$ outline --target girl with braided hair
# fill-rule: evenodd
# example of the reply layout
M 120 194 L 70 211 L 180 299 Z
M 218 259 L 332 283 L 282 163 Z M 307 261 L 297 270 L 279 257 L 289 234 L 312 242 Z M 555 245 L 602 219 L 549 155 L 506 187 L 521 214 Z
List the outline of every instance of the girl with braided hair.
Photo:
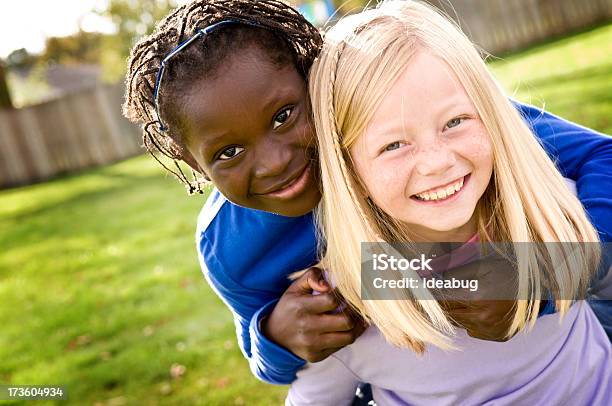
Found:
M 425 3 L 412 0 L 394 0 L 340 21 L 327 33 L 323 50 L 311 69 L 310 88 L 311 102 L 319 148 L 323 200 L 316 221 L 328 247 L 321 263 L 347 302 L 373 326 L 353 343 L 320 362 L 302 368 L 288 395 L 287 405 L 347 404 L 357 381 L 369 381 L 377 405 L 531 404 L 572 405 L 610 404 L 612 400 L 612 345 L 585 298 L 585 292 L 600 263 L 600 239 L 578 199 L 569 191 L 561 175 L 489 71 L 474 45 L 450 20 Z M 462 252 L 471 242 L 522 242 L 512 248 L 515 267 L 498 286 L 509 279 L 517 287 L 508 332 L 512 339 L 500 344 L 474 339 L 455 327 L 430 289 L 386 287 L 386 300 L 367 300 L 368 293 L 382 286 L 364 283 L 363 264 L 364 240 L 380 244 L 379 252 L 391 251 L 381 243 L 460 243 Z M 567 263 L 541 260 L 559 254 L 559 242 L 574 243 Z M 419 271 L 408 268 L 401 275 L 421 281 Z M 554 314 L 541 313 L 546 298 Z
M 264 381 L 277 384 L 289 384 L 306 360 L 314 361 L 353 341 L 363 330 L 363 326 L 354 323 L 347 312 L 325 313 L 338 307 L 338 299 L 313 269 L 289 287 L 288 275 L 316 263 L 316 241 L 310 212 L 320 199 L 314 150 L 315 144 L 309 115 L 306 79 L 308 71 L 322 44 L 320 33 L 292 7 L 277 0 L 198 0 L 180 7 L 160 22 L 154 32 L 137 43 L 132 50 L 126 82 L 127 87 L 124 113 L 130 120 L 142 124 L 144 145 L 161 164 L 187 186 L 189 193 L 201 193 L 203 182 L 210 180 L 216 186 L 200 216 L 196 238 L 203 272 L 210 284 L 233 312 L 240 346 L 255 375 Z M 186 162 L 191 168 L 193 179 L 189 179 L 176 161 Z M 314 288 L 323 293 L 315 297 L 310 294 Z M 283 292 L 283 301 L 276 305 Z
M 306 78 L 323 42 L 319 32 L 291 7 L 277 0 L 195 0 L 177 9 L 160 22 L 154 32 L 136 44 L 130 57 L 124 115 L 142 125 L 144 145 L 161 164 L 187 186 L 190 193 L 201 192 L 203 184 L 210 182 L 215 186 L 198 219 L 196 241 L 202 270 L 210 285 L 233 312 L 240 347 L 257 377 L 267 382 L 279 384 L 291 383 L 306 361 L 319 361 L 355 340 L 363 330 L 361 323 L 354 321 L 349 311 L 331 312 L 339 306 L 339 299 L 314 268 L 291 284 L 288 275 L 317 263 L 317 242 L 312 211 L 320 199 L 316 146 L 308 99 Z M 601 232 L 610 232 L 612 225 L 599 201 L 606 179 L 600 175 L 601 162 L 612 150 L 612 146 L 603 136 L 550 115 L 530 106 L 518 105 L 520 110 L 542 140 L 549 143 L 549 152 L 567 176 L 577 182 L 579 195 L 593 219 L 601 219 Z M 493 340 L 504 339 L 506 332 L 492 331 L 486 311 L 497 320 L 498 308 L 478 309 L 478 321 L 466 327 L 470 335 Z M 449 309 L 455 320 L 470 319 L 471 308 L 455 314 Z M 177 163 L 185 162 L 193 170 L 191 180 Z M 321 295 L 311 295 L 313 290 L 321 291 Z

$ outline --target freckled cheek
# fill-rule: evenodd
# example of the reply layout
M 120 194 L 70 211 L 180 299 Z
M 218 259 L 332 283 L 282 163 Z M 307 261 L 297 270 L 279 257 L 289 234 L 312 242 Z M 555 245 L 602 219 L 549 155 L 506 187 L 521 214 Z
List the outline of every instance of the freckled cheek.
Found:
M 456 149 L 459 154 L 470 161 L 473 165 L 486 168 L 492 166 L 493 159 L 492 146 L 489 137 L 484 130 L 475 132 L 464 138 L 461 142 L 456 145 Z
M 410 169 L 408 165 L 404 164 L 386 162 L 384 165 L 378 165 L 372 166 L 368 172 L 367 179 L 364 180 L 371 198 L 384 209 L 393 205 L 395 201 L 405 199 L 405 194 L 410 176 Z

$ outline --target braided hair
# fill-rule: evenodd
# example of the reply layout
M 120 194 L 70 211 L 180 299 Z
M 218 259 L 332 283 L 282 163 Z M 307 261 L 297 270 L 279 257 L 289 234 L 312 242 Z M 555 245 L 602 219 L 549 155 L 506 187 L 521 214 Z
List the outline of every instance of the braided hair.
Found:
M 249 45 L 255 45 L 266 53 L 272 63 L 279 66 L 293 65 L 306 80 L 311 65 L 321 49 L 322 39 L 319 31 L 292 7 L 279 0 L 195 0 L 176 9 L 158 23 L 153 33 L 143 38 L 133 47 L 129 60 L 123 114 L 131 121 L 142 125 L 144 147 L 165 169 L 177 177 L 187 188 L 191 195 L 195 192 L 202 193 L 202 183 L 192 169 L 193 180 L 189 181 L 178 162 L 183 160 L 185 149 L 184 130 L 178 117 L 180 103 L 178 99 L 194 82 L 203 78 L 211 79 L 220 74 L 220 66 L 228 56 Z M 180 44 L 191 37 L 199 30 L 216 23 L 228 19 L 252 22 L 257 26 L 242 24 L 231 25 L 212 32 L 199 44 L 195 44 L 181 51 L 166 68 L 163 82 L 159 90 L 159 113 L 169 128 L 164 132 L 159 129 L 160 122 L 155 110 L 154 91 L 156 79 L 162 60 Z M 172 161 L 173 169 L 162 161 Z

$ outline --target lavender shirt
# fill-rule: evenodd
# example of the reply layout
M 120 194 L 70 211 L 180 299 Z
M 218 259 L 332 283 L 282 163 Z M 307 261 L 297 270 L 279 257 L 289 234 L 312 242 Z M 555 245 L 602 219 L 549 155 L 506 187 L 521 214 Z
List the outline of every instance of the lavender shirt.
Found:
M 391 405 L 514 405 L 522 404 L 537 405 L 612 405 L 612 347 L 600 324 L 588 304 L 582 300 L 572 306 L 560 324 L 559 313 L 541 316 L 530 332 L 521 332 L 507 342 L 493 342 L 470 338 L 464 330 L 458 329 L 455 344 L 462 350 L 446 352 L 430 345 L 423 356 L 418 356 L 409 350 L 397 348 L 387 343 L 377 328 L 371 327 L 351 345 L 347 346 L 321 362 L 309 364 L 298 373 L 298 377 L 289 390 L 285 405 L 351 405 L 358 382 L 371 383 L 374 399 L 378 406 Z

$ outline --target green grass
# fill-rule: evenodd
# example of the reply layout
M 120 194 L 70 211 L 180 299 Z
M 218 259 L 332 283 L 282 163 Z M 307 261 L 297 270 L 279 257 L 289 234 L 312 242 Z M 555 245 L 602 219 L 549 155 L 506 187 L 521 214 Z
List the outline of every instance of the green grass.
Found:
M 204 196 L 187 197 L 183 189 L 174 179 L 167 177 L 149 157 L 140 157 L 122 163 L 37 185 L 0 192 L 0 383 L 23 384 L 62 384 L 68 386 L 69 404 L 129 405 L 175 404 L 179 405 L 280 404 L 287 388 L 261 384 L 252 376 L 237 346 L 230 314 L 204 281 L 197 263 L 193 238 L 196 216 L 204 201 Z M 612 126 L 612 25 L 530 49 L 492 64 L 494 71 L 510 90 L 518 87 L 517 96 L 577 122 L 611 134 Z M 186 367 L 184 375 L 173 379 L 170 368 L 176 364 Z
M 15 384 L 67 384 L 71 404 L 253 404 L 280 404 L 287 389 L 261 384 L 252 376 L 236 344 L 230 314 L 204 281 L 197 262 L 193 236 L 196 217 L 205 197 L 187 197 L 182 187 L 171 178 L 165 176 L 149 157 L 142 157 L 83 174 L 29 187 L 5 191 L 0 194 L 0 299 L 0 382 Z M 170 371 L 173 364 L 183 365 L 187 371 L 181 378 L 172 378 Z
M 589 31 L 544 44 L 491 63 L 491 67 L 506 89 L 518 99 L 544 108 L 565 118 L 608 134 L 612 134 L 612 25 L 608 24 Z

